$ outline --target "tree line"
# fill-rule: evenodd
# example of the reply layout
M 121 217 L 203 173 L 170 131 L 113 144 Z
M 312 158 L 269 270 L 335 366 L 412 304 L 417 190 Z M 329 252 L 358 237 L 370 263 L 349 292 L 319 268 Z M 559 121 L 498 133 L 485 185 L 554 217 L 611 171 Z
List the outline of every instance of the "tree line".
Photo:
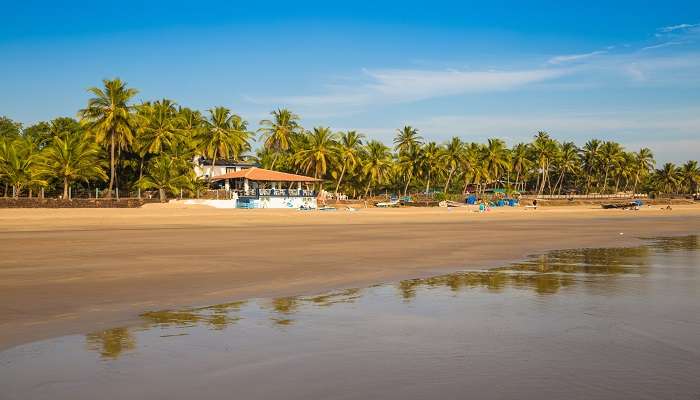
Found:
M 485 143 L 465 142 L 457 136 L 444 143 L 424 140 L 417 129 L 407 126 L 397 129 L 391 146 L 355 131 L 337 132 L 323 126 L 304 128 L 298 115 L 286 109 L 272 111 L 269 119 L 261 120 L 257 132 L 251 131 L 246 120 L 225 107 L 215 107 L 203 113 L 177 104 L 169 99 L 134 103 L 137 91 L 118 79 L 103 81 L 103 86 L 89 89 L 91 96 L 84 109 L 78 111 L 77 118 L 63 117 L 25 127 L 6 117 L 0 117 L 0 180 L 5 196 L 35 196 L 45 191 L 69 198 L 73 189 L 84 190 L 102 189 L 102 196 L 110 197 L 119 189 L 141 195 L 141 190 L 156 190 L 161 198 L 184 193 L 193 196 L 210 186 L 211 182 L 195 175 L 193 159 L 204 156 L 214 164 L 219 160 L 234 160 L 255 162 L 264 168 L 309 175 L 324 180 L 323 189 L 355 197 L 386 193 L 438 193 L 443 197 L 456 197 L 497 187 L 508 190 L 541 194 L 606 194 L 622 192 L 671 194 L 696 193 L 700 182 L 700 169 L 696 160 L 678 166 L 668 162 L 657 169 L 651 149 L 628 151 L 619 143 L 592 139 L 579 148 L 574 142 L 560 142 L 545 132 L 537 132 L 530 143 L 519 143 L 509 148 L 502 139 L 492 138 Z M 255 140 L 261 144 L 254 150 Z

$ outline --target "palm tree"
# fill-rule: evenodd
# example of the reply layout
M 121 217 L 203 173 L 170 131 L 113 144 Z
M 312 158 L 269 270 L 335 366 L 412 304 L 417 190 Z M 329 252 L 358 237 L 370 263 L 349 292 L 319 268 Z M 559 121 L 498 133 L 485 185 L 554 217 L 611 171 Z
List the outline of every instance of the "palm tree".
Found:
M 460 164 L 464 155 L 463 152 L 463 142 L 457 137 L 453 137 L 444 147 L 441 158 L 442 160 L 442 164 L 448 173 L 447 179 L 445 184 L 444 193 L 448 195 L 451 180 Z
M 137 132 L 141 135 L 141 139 L 145 145 L 145 151 L 151 153 L 159 153 L 175 139 L 175 136 L 178 131 L 178 121 L 176 117 L 176 112 L 175 103 L 167 99 L 163 99 L 152 103 L 145 103 L 139 106 L 138 105 L 139 117 Z
M 413 146 L 404 151 L 399 153 L 396 167 L 400 168 L 398 171 L 401 175 L 406 176 L 404 188 L 404 196 L 408 196 L 408 189 L 413 179 L 415 172 L 420 165 L 420 161 L 422 157 L 422 151 L 420 146 Z
M 681 176 L 678 168 L 672 163 L 665 163 L 660 170 L 655 170 L 654 181 L 663 193 L 670 194 L 675 192 L 681 180 Z
M 488 174 L 486 171 L 485 164 L 482 158 L 485 153 L 484 146 L 477 143 L 472 142 L 467 144 L 464 144 L 460 155 L 460 160 L 459 167 L 461 168 L 462 178 L 464 182 L 462 194 L 466 194 L 471 183 L 477 184 L 477 190 L 481 190 L 481 184 L 486 178 Z
M 391 165 L 390 160 L 391 156 L 389 148 L 379 141 L 373 140 L 366 145 L 365 156 L 362 167 L 364 173 L 367 178 L 367 185 L 365 191 L 365 197 L 369 192 L 373 184 L 378 184 L 383 181 Z
M 582 150 L 583 163 L 583 167 L 586 172 L 586 194 L 590 193 L 590 187 L 594 173 L 600 163 L 600 157 L 602 142 L 597 139 L 593 139 L 586 142 Z
M 204 125 L 201 142 L 203 151 L 212 161 L 208 180 L 211 184 L 214 166 L 219 157 L 238 159 L 241 154 L 250 149 L 250 145 L 249 141 L 252 135 L 247 129 L 247 122 L 237 115 L 232 113 L 228 108 L 222 107 L 218 107 L 209 110 L 210 115 L 208 119 L 204 121 Z
M 332 160 L 336 157 L 337 143 L 337 135 L 331 131 L 329 127 L 315 127 L 307 136 L 306 146 L 296 154 L 300 165 L 306 173 L 313 172 L 314 178 L 319 179 L 323 177 L 328 170 Z
M 410 126 L 405 126 L 401 129 L 397 129 L 397 134 L 394 139 L 395 150 L 396 150 L 400 153 L 408 152 L 413 148 L 421 146 L 423 138 L 418 134 L 418 130 Z
M 28 138 L 21 136 L 1 146 L 0 158 L 0 175 L 13 189 L 13 196 L 18 198 L 23 188 L 30 188 L 37 185 L 43 186 L 47 182 L 39 178 L 40 174 L 38 168 L 40 160 L 36 145 Z
M 484 148 L 484 153 L 482 159 L 484 166 L 489 178 L 494 182 L 497 182 L 501 176 L 501 172 L 506 170 L 509 164 L 507 150 L 504 142 L 500 139 L 488 139 L 488 143 Z
M 191 186 L 191 180 L 187 178 L 189 174 L 183 172 L 182 165 L 167 155 L 160 155 L 151 161 L 148 166 L 146 176 L 139 180 L 138 186 L 145 189 L 158 189 L 159 193 L 159 198 L 163 203 L 167 197 L 167 191 L 174 193 L 187 187 Z
M 653 154 L 651 150 L 647 148 L 642 148 L 636 153 L 634 153 L 634 159 L 633 163 L 635 171 L 635 175 L 633 187 L 633 194 L 637 194 L 636 193 L 637 186 L 640 181 L 640 179 L 647 175 L 654 167 L 655 163 Z
M 362 150 L 362 142 L 365 137 L 363 134 L 359 134 L 355 131 L 349 131 L 346 133 L 341 133 L 337 151 L 338 158 L 341 165 L 341 171 L 335 190 L 336 197 L 338 196 L 338 192 L 345 174 L 348 169 L 352 170 L 359 164 Z
M 103 80 L 104 90 L 96 87 L 88 89 L 95 97 L 89 99 L 87 108 L 80 110 L 79 115 L 82 119 L 82 123 L 94 134 L 98 144 L 108 141 L 110 152 L 110 176 L 107 196 L 111 198 L 111 193 L 114 186 L 115 178 L 116 154 L 117 148 L 126 149 L 133 142 L 133 132 L 136 125 L 132 111 L 134 107 L 129 105 L 129 101 L 139 92 L 135 89 L 127 87 L 126 83 L 117 78 L 113 80 Z
M 680 167 L 680 176 L 681 182 L 686 193 L 690 193 L 694 194 L 697 193 L 697 188 L 700 181 L 700 169 L 697 161 L 692 160 L 688 161 Z
M 86 182 L 94 178 L 107 179 L 107 177 L 100 165 L 100 150 L 96 144 L 87 140 L 83 135 L 76 134 L 72 134 L 65 137 L 57 137 L 53 139 L 50 145 L 45 148 L 42 157 L 44 168 L 44 174 L 61 180 L 63 185 L 63 199 L 70 199 L 69 188 L 72 182 L 81 180 Z
M 400 160 L 400 164 L 406 177 L 404 195 L 407 195 L 407 191 L 413 176 L 413 172 L 418 161 L 419 150 L 422 143 L 422 137 L 418 134 L 418 130 L 410 126 L 405 126 L 401 129 L 397 129 L 397 133 L 393 141 Z
M 600 150 L 600 154 L 601 160 L 604 166 L 604 170 L 603 187 L 602 192 L 605 193 L 607 188 L 609 174 L 611 169 L 617 164 L 621 162 L 623 157 L 623 151 L 621 146 L 615 142 L 607 141 L 602 144 Z
M 516 190 L 519 190 L 518 185 L 521 177 L 525 175 L 527 171 L 532 167 L 532 163 L 530 159 L 530 150 L 529 145 L 523 143 L 519 143 L 514 146 L 511 152 L 511 166 L 512 170 L 516 172 L 515 185 Z
M 579 154 L 579 150 L 573 142 L 566 142 L 561 145 L 556 162 L 556 166 L 560 174 L 555 184 L 551 194 L 558 189 L 558 194 L 560 194 L 564 181 L 565 174 L 573 174 L 578 170 L 580 161 Z
M 541 195 L 548 180 L 550 166 L 552 161 L 556 155 L 558 149 L 557 142 L 551 138 L 547 132 L 541 131 L 536 134 L 533 142 L 532 147 L 537 159 L 537 163 L 541 174 L 541 180 L 539 180 L 538 191 L 538 195 Z
M 299 117 L 287 109 L 282 108 L 271 112 L 274 120 L 263 120 L 259 122 L 261 126 L 258 131 L 261 132 L 264 147 L 269 150 L 275 153 L 275 156 L 269 169 L 274 169 L 275 164 L 280 153 L 289 150 L 292 141 L 295 136 L 303 134 L 303 129 L 299 123 Z
M 431 179 L 433 176 L 433 172 L 436 171 L 441 159 L 442 152 L 440 147 L 434 142 L 427 142 L 421 150 L 419 162 L 420 172 L 426 176 L 426 185 L 425 194 L 429 193 L 430 189 Z

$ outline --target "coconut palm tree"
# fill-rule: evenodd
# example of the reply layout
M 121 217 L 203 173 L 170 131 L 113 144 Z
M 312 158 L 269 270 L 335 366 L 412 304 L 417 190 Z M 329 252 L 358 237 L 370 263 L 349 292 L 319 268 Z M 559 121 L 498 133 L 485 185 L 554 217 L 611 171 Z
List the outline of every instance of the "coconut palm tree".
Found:
M 579 150 L 573 142 L 564 142 L 560 147 L 556 161 L 556 167 L 559 172 L 559 176 L 552 190 L 551 194 L 558 189 L 558 194 L 560 194 L 564 181 L 565 174 L 573 174 L 578 171 L 580 163 Z
M 688 161 L 680 167 L 680 178 L 683 189 L 687 193 L 697 193 L 698 184 L 700 181 L 700 169 L 697 161 L 692 160 Z
M 442 149 L 434 142 L 427 142 L 421 150 L 419 162 L 419 170 L 426 179 L 426 185 L 425 194 L 429 193 L 430 189 L 431 180 L 441 161 Z
M 647 175 L 653 170 L 655 163 L 653 154 L 651 150 L 647 148 L 642 148 L 636 153 L 634 153 L 634 157 L 633 164 L 635 172 L 634 176 L 633 193 L 636 194 L 637 186 L 641 179 Z
M 405 177 L 404 184 L 404 196 L 407 196 L 409 187 L 417 170 L 420 165 L 420 161 L 422 157 L 422 150 L 420 146 L 413 146 L 398 154 L 396 165 L 400 176 Z
M 488 176 L 492 182 L 497 182 L 502 175 L 502 172 L 508 168 L 509 164 L 507 149 L 504 142 L 500 139 L 488 139 L 487 145 L 483 149 L 484 152 L 481 158 Z
M 104 172 L 100 164 L 100 149 L 95 143 L 88 140 L 83 135 L 75 134 L 69 134 L 64 137 L 56 137 L 51 142 L 44 150 L 42 154 L 43 172 L 44 175 L 57 178 L 62 181 L 63 189 L 63 199 L 70 199 L 70 194 L 69 189 L 72 182 L 77 181 L 88 181 L 92 179 L 107 179 L 107 175 Z
M 442 166 L 447 170 L 447 177 L 443 193 L 448 194 L 451 181 L 455 173 L 459 167 L 464 155 L 464 145 L 460 138 L 456 137 L 453 137 L 449 142 L 445 144 L 441 157 Z
M 661 169 L 656 170 L 653 179 L 660 191 L 667 194 L 671 194 L 676 192 L 679 184 L 682 178 L 678 168 L 672 163 L 665 163 Z
M 144 189 L 157 189 L 159 193 L 159 198 L 163 203 L 167 198 L 167 192 L 176 193 L 184 188 L 188 188 L 193 184 L 187 171 L 183 171 L 183 165 L 176 160 L 164 154 L 153 159 L 149 164 L 146 171 L 146 176 L 139 180 L 138 186 Z
M 110 150 L 110 176 L 107 197 L 110 197 L 115 183 L 117 149 L 127 149 L 132 142 L 136 125 L 133 113 L 134 107 L 128 103 L 139 92 L 135 89 L 128 88 L 126 83 L 117 78 L 113 80 L 103 80 L 104 89 L 93 87 L 88 90 L 95 96 L 88 100 L 87 108 L 80 110 L 79 115 L 83 123 L 94 135 L 98 144 L 107 142 Z
M 5 143 L 0 150 L 0 175 L 13 189 L 13 196 L 18 197 L 23 189 L 46 185 L 46 181 L 40 178 L 39 166 L 40 162 L 40 156 L 37 150 L 37 145 L 28 138 L 20 136 L 13 140 Z
M 607 189 L 608 179 L 611 169 L 615 167 L 618 163 L 622 162 L 624 157 L 622 148 L 617 142 L 607 141 L 602 144 L 600 151 L 600 156 L 604 171 L 603 185 L 602 192 L 605 193 Z
M 516 172 L 515 182 L 515 186 L 516 190 L 520 190 L 518 188 L 520 178 L 526 175 L 527 171 L 531 169 L 533 163 L 530 159 L 530 150 L 529 145 L 522 143 L 517 143 L 513 148 L 511 152 L 511 169 Z
M 337 135 L 327 127 L 315 127 L 312 132 L 308 132 L 305 147 L 296 153 L 299 165 L 307 173 L 312 173 L 316 179 L 322 178 L 327 172 L 331 163 L 337 156 Z
M 549 172 L 552 161 L 557 154 L 558 148 L 557 142 L 551 138 L 547 132 L 541 131 L 536 134 L 532 146 L 533 150 L 536 157 L 538 166 L 541 174 L 541 178 L 538 182 L 538 195 L 541 195 L 549 178 Z
M 397 133 L 393 141 L 395 150 L 398 152 L 400 162 L 399 164 L 406 179 L 405 184 L 404 195 L 406 195 L 409 186 L 414 174 L 418 160 L 416 157 L 419 155 L 419 149 L 423 142 L 423 138 L 418 134 L 418 130 L 410 126 L 405 126 L 401 129 L 396 129 Z
M 380 184 L 385 178 L 391 166 L 391 154 L 389 148 L 379 141 L 373 140 L 366 144 L 364 158 L 362 167 L 364 175 L 367 177 L 367 185 L 365 189 L 365 195 L 366 197 L 373 185 Z
M 175 107 L 175 103 L 167 99 L 163 99 L 152 103 L 145 103 L 137 107 L 139 114 L 137 132 L 142 137 L 138 138 L 144 143 L 145 151 L 149 153 L 160 153 L 165 148 L 171 144 L 178 132 L 178 128 L 177 111 Z
M 414 148 L 422 145 L 423 138 L 418 134 L 418 130 L 410 126 L 405 126 L 401 129 L 397 129 L 397 133 L 395 137 L 393 142 L 396 150 L 400 153 L 407 152 Z
M 213 173 L 213 169 L 217 161 L 221 157 L 237 159 L 244 152 L 250 149 L 250 140 L 252 133 L 247 130 L 247 122 L 237 115 L 232 113 L 228 108 L 222 107 L 218 107 L 209 110 L 209 115 L 208 119 L 204 121 L 203 131 L 201 137 L 201 143 L 204 154 L 212 160 L 208 181 L 211 183 Z
M 345 174 L 348 169 L 352 170 L 360 163 L 362 150 L 362 142 L 365 137 L 363 134 L 359 134 L 355 131 L 348 131 L 348 132 L 340 134 L 340 139 L 338 143 L 337 153 L 339 162 L 341 165 L 341 171 L 335 190 L 336 197 L 338 196 L 338 192 Z
M 260 127 L 258 131 L 261 135 L 264 147 L 275 154 L 270 168 L 273 169 L 280 153 L 288 151 L 295 136 L 301 135 L 305 132 L 299 123 L 299 116 L 284 108 L 270 112 L 274 119 L 260 121 Z
M 600 163 L 600 158 L 602 142 L 597 139 L 593 139 L 586 142 L 582 150 L 583 168 L 586 172 L 586 194 L 590 193 L 590 188 L 595 171 Z

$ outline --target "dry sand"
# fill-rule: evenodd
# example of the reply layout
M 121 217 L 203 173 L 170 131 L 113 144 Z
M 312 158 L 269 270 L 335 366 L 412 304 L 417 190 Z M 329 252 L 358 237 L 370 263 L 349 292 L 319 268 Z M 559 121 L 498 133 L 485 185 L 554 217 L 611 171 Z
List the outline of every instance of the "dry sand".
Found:
M 208 207 L 151 206 L 140 209 L 0 209 L 0 349 L 27 342 L 72 333 L 82 333 L 135 322 L 142 311 L 197 305 L 208 305 L 242 298 L 296 295 L 442 273 L 446 271 L 493 266 L 554 248 L 623 246 L 637 244 L 639 237 L 700 233 L 700 205 L 675 206 L 673 211 L 663 211 L 657 206 L 636 211 L 606 210 L 588 207 L 561 207 L 533 210 L 501 208 L 482 214 L 460 209 L 362 209 L 355 212 L 302 212 L 290 210 L 217 210 Z

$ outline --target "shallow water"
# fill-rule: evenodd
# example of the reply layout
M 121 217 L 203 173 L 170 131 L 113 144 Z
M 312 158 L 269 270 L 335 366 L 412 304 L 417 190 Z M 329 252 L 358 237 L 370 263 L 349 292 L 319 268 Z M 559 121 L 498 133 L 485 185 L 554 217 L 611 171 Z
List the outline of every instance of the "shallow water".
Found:
M 209 307 L 145 313 L 141 325 L 59 338 L 25 345 L 0 352 L 0 399 L 315 399 L 536 398 L 597 399 L 700 399 L 700 254 L 698 237 L 650 239 L 647 246 L 621 249 L 591 249 L 556 251 L 505 267 L 486 271 L 466 272 L 312 296 L 236 302 Z

